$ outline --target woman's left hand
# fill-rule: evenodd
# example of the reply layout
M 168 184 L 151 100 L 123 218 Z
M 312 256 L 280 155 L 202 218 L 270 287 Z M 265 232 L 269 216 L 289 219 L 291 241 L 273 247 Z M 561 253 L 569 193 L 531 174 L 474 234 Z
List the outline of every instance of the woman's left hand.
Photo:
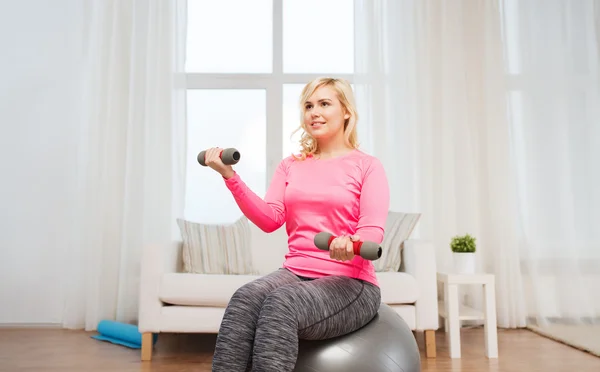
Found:
M 354 258 L 353 242 L 359 241 L 360 239 L 359 235 L 352 235 L 350 236 L 340 236 L 333 239 L 329 247 L 330 257 L 335 260 L 344 261 L 350 260 Z

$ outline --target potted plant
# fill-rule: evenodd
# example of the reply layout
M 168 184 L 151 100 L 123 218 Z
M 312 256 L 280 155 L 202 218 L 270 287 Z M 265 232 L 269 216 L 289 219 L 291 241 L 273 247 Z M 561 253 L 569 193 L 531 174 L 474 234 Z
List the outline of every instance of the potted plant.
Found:
M 471 274 L 475 273 L 475 263 L 476 241 L 477 239 L 468 234 L 461 236 L 455 236 L 452 238 L 450 246 L 453 253 L 453 259 L 455 271 L 461 274 Z

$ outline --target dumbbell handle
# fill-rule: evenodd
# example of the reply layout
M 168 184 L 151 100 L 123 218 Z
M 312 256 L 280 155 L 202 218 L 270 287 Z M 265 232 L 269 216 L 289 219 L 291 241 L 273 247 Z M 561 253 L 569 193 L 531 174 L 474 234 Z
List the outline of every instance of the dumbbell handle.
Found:
M 376 243 L 368 241 L 363 242 L 361 241 L 353 242 L 353 251 L 355 255 L 358 255 L 368 260 L 376 260 L 380 258 L 382 253 L 382 249 L 380 245 Z M 328 251 L 331 243 L 336 237 L 329 233 L 325 232 L 320 232 L 315 236 L 314 241 L 315 246 L 320 249 Z
M 241 156 L 238 150 L 234 148 L 226 148 L 221 151 L 220 156 L 223 163 L 227 165 L 233 165 L 239 162 Z M 201 151 L 197 157 L 198 162 L 203 166 L 206 166 L 205 161 L 205 155 L 206 151 Z

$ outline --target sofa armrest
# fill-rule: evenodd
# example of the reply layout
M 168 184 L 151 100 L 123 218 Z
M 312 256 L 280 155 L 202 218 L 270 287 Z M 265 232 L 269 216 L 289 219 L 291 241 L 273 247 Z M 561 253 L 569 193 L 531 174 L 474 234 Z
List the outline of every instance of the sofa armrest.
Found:
M 166 273 L 172 273 L 177 272 L 180 266 L 180 262 L 181 242 L 172 242 L 168 244 L 151 244 L 144 247 L 142 254 L 140 269 L 139 300 L 139 314 L 138 328 L 140 332 L 160 332 L 159 322 L 161 311 L 163 304 L 159 297 L 159 293 L 162 277 Z
M 431 242 L 422 240 L 413 239 L 409 239 L 404 242 L 403 255 L 403 271 L 414 277 L 418 283 L 419 295 L 415 304 L 416 310 L 416 326 L 417 330 L 437 330 L 439 326 L 436 262 L 434 246 Z

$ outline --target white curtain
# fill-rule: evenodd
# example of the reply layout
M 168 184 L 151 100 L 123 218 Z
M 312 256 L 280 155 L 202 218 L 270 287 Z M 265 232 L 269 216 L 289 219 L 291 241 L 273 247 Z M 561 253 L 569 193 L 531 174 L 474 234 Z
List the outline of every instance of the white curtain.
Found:
M 435 242 L 438 271 L 452 270 L 452 257 L 449 245 L 452 235 L 469 233 L 477 238 L 478 269 L 496 274 L 496 289 L 498 308 L 498 325 L 506 327 L 524 326 L 525 310 L 518 260 L 515 191 L 513 184 L 508 121 L 505 114 L 505 81 L 500 21 L 497 2 L 417 0 L 413 1 L 357 1 L 355 10 L 356 26 L 356 82 L 357 98 L 362 118 L 359 124 L 365 147 L 382 160 L 388 173 L 392 194 L 392 209 L 399 211 L 417 211 L 423 213 L 419 226 L 419 237 Z M 481 296 L 473 292 L 471 305 L 480 307 Z
M 137 319 L 138 310 L 140 258 L 144 244 L 170 241 L 174 235 L 175 218 L 182 216 L 185 179 L 185 88 L 183 76 L 185 44 L 185 1 L 103 0 L 86 2 L 85 21 L 85 87 L 81 102 L 85 111 L 80 127 L 77 171 L 78 181 L 72 227 L 73 238 L 69 247 L 67 278 L 65 282 L 66 300 L 62 319 L 64 327 L 93 330 L 102 318 L 132 323 Z
M 600 111 L 598 69 L 598 3 L 555 1 L 453 1 L 419 0 L 387 1 L 355 0 L 355 46 L 356 90 L 361 119 L 359 125 L 363 147 L 384 161 L 392 189 L 392 209 L 400 211 L 418 211 L 423 213 L 417 236 L 436 242 L 438 270 L 453 270 L 449 241 L 452 235 L 470 233 L 477 238 L 478 270 L 495 274 L 498 323 L 500 327 L 524 327 L 528 320 L 552 316 L 577 318 L 598 316 L 598 281 L 600 194 Z M 470 305 L 481 308 L 480 292 L 470 290 Z
M 509 98 L 509 112 L 511 120 L 511 145 L 514 149 L 519 206 L 518 215 L 515 221 L 519 227 L 519 244 L 528 312 L 533 323 L 544 325 L 551 321 L 588 322 L 600 322 L 600 155 L 600 2 L 593 0 L 568 1 L 560 0 L 537 0 L 531 1 L 503 0 L 501 9 L 506 45 L 506 69 L 510 75 Z

